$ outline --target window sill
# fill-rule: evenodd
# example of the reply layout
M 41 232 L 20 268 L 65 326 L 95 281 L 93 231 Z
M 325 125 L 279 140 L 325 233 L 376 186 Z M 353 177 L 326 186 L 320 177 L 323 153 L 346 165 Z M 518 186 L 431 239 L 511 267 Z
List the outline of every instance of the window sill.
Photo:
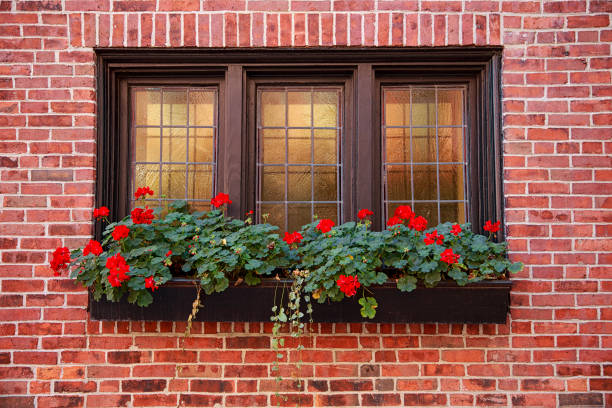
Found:
M 379 304 L 375 318 L 371 320 L 362 318 L 359 311 L 358 296 L 338 302 L 320 304 L 313 302 L 313 321 L 318 322 L 422 323 L 430 322 L 451 323 L 505 323 L 509 308 L 511 280 L 493 280 L 469 284 L 462 287 L 453 282 L 440 282 L 435 288 L 418 287 L 410 293 L 400 292 L 392 281 L 371 289 Z M 89 298 L 90 319 L 102 320 L 186 321 L 197 293 L 190 279 L 175 278 L 154 293 L 154 302 L 149 306 L 144 308 L 129 303 L 124 299 L 119 302 L 111 302 L 103 298 L 99 301 Z M 223 292 L 203 297 L 202 306 L 195 321 L 216 321 L 269 322 L 275 297 L 279 300 L 283 289 L 291 286 L 289 281 L 268 280 L 255 287 L 249 287 L 244 284 L 235 287 L 231 286 Z

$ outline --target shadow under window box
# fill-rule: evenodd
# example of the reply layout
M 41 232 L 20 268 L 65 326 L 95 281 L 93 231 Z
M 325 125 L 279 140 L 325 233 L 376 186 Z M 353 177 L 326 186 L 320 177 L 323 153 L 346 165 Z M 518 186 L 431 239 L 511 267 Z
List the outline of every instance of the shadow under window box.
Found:
M 399 292 L 394 282 L 368 288 L 379 301 L 375 319 L 364 318 L 360 315 L 359 296 L 348 298 L 340 302 L 313 303 L 313 322 L 324 322 L 417 323 L 422 322 L 461 323 L 505 323 L 509 307 L 509 295 L 512 284 L 510 280 L 488 280 L 461 286 L 453 282 L 442 281 L 434 288 L 419 286 L 409 293 Z M 224 292 L 202 296 L 202 305 L 195 320 L 208 321 L 269 322 L 275 300 L 279 302 L 284 290 L 286 299 L 291 282 L 269 279 L 254 287 L 243 284 L 236 286 L 231 285 Z M 196 297 L 196 288 L 191 280 L 176 278 L 154 292 L 154 302 L 147 307 L 140 307 L 123 299 L 119 302 L 112 302 L 103 298 L 97 302 L 90 295 L 89 310 L 93 320 L 185 321 L 191 311 L 193 301 Z

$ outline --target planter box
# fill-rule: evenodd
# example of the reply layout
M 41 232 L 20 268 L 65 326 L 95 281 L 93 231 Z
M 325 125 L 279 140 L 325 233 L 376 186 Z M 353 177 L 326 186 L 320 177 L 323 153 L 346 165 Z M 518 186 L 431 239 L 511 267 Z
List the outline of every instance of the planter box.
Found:
M 441 282 L 434 288 L 419 287 L 410 293 L 400 292 L 392 282 L 370 289 L 378 303 L 376 316 L 373 320 L 361 318 L 358 296 L 341 301 L 321 304 L 313 302 L 313 321 L 318 322 L 362 322 L 385 323 L 435 322 L 450 323 L 505 323 L 509 307 L 509 294 L 512 282 L 504 280 L 477 282 L 461 287 L 452 282 Z M 148 307 L 144 308 L 130 304 L 124 299 L 119 302 L 110 302 L 103 298 L 97 302 L 90 295 L 89 310 L 91 319 L 102 320 L 186 321 L 196 295 L 196 290 L 190 280 L 177 279 L 167 283 L 154 293 L 154 302 Z M 279 300 L 283 291 L 290 286 L 290 282 L 269 280 L 256 287 L 249 287 L 244 284 L 236 287 L 231 286 L 224 292 L 202 297 L 203 306 L 197 316 L 196 321 L 220 321 L 269 322 L 275 297 Z

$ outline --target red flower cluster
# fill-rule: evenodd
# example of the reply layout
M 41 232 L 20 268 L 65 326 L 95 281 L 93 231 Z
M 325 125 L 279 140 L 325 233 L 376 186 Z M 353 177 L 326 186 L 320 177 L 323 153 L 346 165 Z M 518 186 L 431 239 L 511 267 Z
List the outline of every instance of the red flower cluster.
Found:
M 424 231 L 427 227 L 428 222 L 425 218 L 421 216 L 418 216 L 410 220 L 409 224 L 409 228 L 413 229 L 420 232 Z
M 99 242 L 95 240 L 90 240 L 83 250 L 83 256 L 86 256 L 90 253 L 94 254 L 95 256 L 99 256 L 103 251 L 103 249 Z
M 388 220 L 387 225 L 391 226 L 399 224 L 403 224 L 404 221 L 408 221 L 408 227 L 415 230 L 420 232 L 424 231 L 427 227 L 427 221 L 424 217 L 415 215 L 410 206 L 404 206 L 398 206 L 395 211 L 393 216 Z
M 387 223 L 387 226 L 392 226 L 396 225 L 404 223 L 403 222 L 403 221 L 400 217 L 396 216 L 394 216 L 390 218 Z
M 123 281 L 126 281 L 130 279 L 130 275 L 127 275 L 130 269 L 129 265 L 127 264 L 121 254 L 116 255 L 108 258 L 106 264 L 106 266 L 109 270 L 108 280 L 113 287 L 120 287 Z
M 146 186 L 145 187 L 141 187 L 136 190 L 135 194 L 135 198 L 138 199 L 148 194 L 148 195 L 152 196 L 154 195 L 154 191 L 149 188 L 151 187 Z
M 447 263 L 450 265 L 458 262 L 460 255 L 458 254 L 454 254 L 452 249 L 450 248 L 446 248 L 440 255 L 441 262 L 442 261 Z
M 346 296 L 350 297 L 356 294 L 356 289 L 360 287 L 361 285 L 359 281 L 357 276 L 352 276 L 340 275 L 337 281 L 337 284 L 339 288 Z
M 361 209 L 358 213 L 358 215 L 357 215 L 360 220 L 362 220 L 374 214 L 371 210 L 367 209 Z
M 172 254 L 172 250 L 169 250 L 165 255 L 165 257 L 170 257 Z M 191 245 L 190 246 L 191 248 Z
M 488 232 L 494 233 L 498 231 L 500 227 L 500 221 L 493 223 L 492 224 L 490 220 L 487 220 L 483 228 L 486 231 L 490 231 Z
M 219 193 L 218 195 L 211 199 L 211 205 L 212 205 L 216 208 L 218 208 L 227 203 L 227 204 L 231 204 L 233 202 L 229 199 L 229 195 L 224 193 Z
M 153 292 L 158 289 L 158 287 L 153 277 L 154 276 L 152 276 L 145 279 L 145 286 L 146 288 L 150 288 L 152 292 Z
M 285 232 L 285 235 L 283 239 L 288 245 L 291 245 L 295 243 L 300 243 L 303 238 L 303 237 L 299 232 L 295 231 L 292 233 Z
M 110 212 L 108 208 L 104 206 L 102 206 L 102 207 L 94 209 L 93 213 L 93 217 L 96 219 L 100 219 L 100 218 L 109 216 Z
M 71 263 L 70 252 L 67 247 L 59 247 L 52 253 L 52 259 L 50 263 L 50 266 L 53 271 L 55 276 L 60 276 L 60 270 L 66 268 Z
M 426 237 L 423 241 L 428 245 L 435 244 L 433 243 L 440 245 L 442 244 L 444 240 L 444 236 L 440 234 L 439 236 L 437 230 L 434 230 L 434 231 L 430 233 L 426 233 Z
M 123 225 L 117 225 L 114 229 L 112 233 L 112 236 L 115 241 L 119 241 L 122 239 L 127 237 L 130 231 L 131 230 L 127 227 Z
M 462 229 L 460 225 L 458 224 L 454 224 L 450 232 L 452 234 L 456 236 L 458 236 L 462 231 Z
M 404 220 L 409 220 L 413 218 L 414 218 L 415 214 L 412 210 L 410 206 L 402 205 L 403 206 L 398 206 L 395 211 L 394 216 L 396 216 Z
M 131 213 L 131 218 L 134 224 L 150 224 L 154 218 L 153 209 L 149 209 L 148 206 L 144 209 L 140 208 L 135 208 Z
M 326 233 L 330 231 L 332 227 L 336 226 L 335 225 L 334 221 L 333 221 L 329 219 L 321 219 L 316 227 L 321 233 Z

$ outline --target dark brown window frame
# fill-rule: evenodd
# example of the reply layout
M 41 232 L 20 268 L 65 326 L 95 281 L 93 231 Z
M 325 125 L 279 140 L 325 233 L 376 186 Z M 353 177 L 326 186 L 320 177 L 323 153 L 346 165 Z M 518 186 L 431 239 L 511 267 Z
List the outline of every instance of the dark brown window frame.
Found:
M 343 165 L 343 207 L 344 221 L 354 219 L 359 208 L 371 208 L 377 215 L 382 213 L 381 184 L 380 85 L 384 83 L 411 83 L 441 81 L 467 84 L 469 99 L 470 142 L 469 155 L 470 200 L 469 217 L 475 231 L 481 231 L 486 219 L 503 220 L 500 83 L 501 47 L 450 47 L 446 48 L 377 48 L 247 49 L 163 49 L 99 48 L 95 50 L 97 57 L 98 121 L 96 206 L 107 205 L 115 220 L 129 214 L 127 194 L 129 150 L 128 129 L 129 113 L 120 106 L 127 106 L 128 88 L 131 83 L 192 85 L 216 83 L 219 88 L 219 136 L 216 189 L 230 194 L 234 203 L 228 210 L 229 216 L 240 217 L 254 206 L 254 148 L 252 87 L 262 81 L 315 81 L 343 81 L 347 103 L 345 108 L 352 111 L 345 115 L 345 154 Z M 379 217 L 374 220 L 374 228 L 382 228 L 384 220 Z M 97 224 L 96 234 L 100 237 L 102 226 Z

